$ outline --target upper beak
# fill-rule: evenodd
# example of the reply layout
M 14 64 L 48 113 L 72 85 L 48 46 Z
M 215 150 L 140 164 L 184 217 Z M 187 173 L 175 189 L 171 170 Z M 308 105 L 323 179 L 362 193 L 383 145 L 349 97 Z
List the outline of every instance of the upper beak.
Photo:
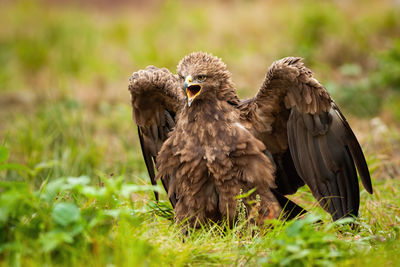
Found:
M 191 75 L 188 75 L 185 80 L 184 85 L 184 89 L 188 97 L 188 106 L 190 107 L 194 99 L 198 96 L 201 91 L 201 85 L 196 83 L 193 83 L 193 80 Z

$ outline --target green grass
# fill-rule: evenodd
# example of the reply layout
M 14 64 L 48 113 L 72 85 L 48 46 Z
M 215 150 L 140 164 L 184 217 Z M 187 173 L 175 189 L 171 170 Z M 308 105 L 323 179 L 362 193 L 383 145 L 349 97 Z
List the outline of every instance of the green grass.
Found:
M 157 6 L 126 6 L 102 8 L 51 5 L 33 1 L 0 2 L 0 127 L 0 265 L 23 266 L 63 265 L 127 266 L 260 265 L 292 266 L 339 265 L 374 266 L 399 265 L 400 185 L 399 76 L 399 9 L 388 2 L 370 0 L 366 6 L 363 1 L 348 3 L 297 1 L 266 3 L 259 1 L 195 4 L 167 1 Z M 315 73 L 316 77 L 325 84 L 344 111 L 361 142 L 373 177 L 374 195 L 361 191 L 360 215 L 353 230 L 344 223 L 331 223 L 329 216 L 317 206 L 308 189 L 302 189 L 293 197 L 311 212 L 309 217 L 284 224 L 278 221 L 258 227 L 242 220 L 232 229 L 210 224 L 183 237 L 180 226 L 170 220 L 172 214 L 165 193 L 161 191 L 162 203 L 154 202 L 131 113 L 127 81 L 131 73 L 150 64 L 167 67 L 173 71 L 179 59 L 189 52 L 199 50 L 211 52 L 223 58 L 231 71 L 241 97 L 254 95 L 270 63 L 278 58 L 291 55 L 302 56 Z M 314 223 L 321 217 L 324 224 Z
M 399 244 L 399 198 L 400 180 L 388 180 L 375 183 L 375 196 L 370 196 L 363 190 L 361 211 L 353 229 L 344 222 L 330 223 L 325 213 L 316 207 L 305 219 L 284 223 L 280 221 L 270 221 L 266 226 L 256 226 L 246 221 L 241 221 L 231 230 L 219 225 L 209 225 L 199 230 L 190 231 L 187 236 L 183 235 L 179 226 L 168 219 L 170 210 L 169 204 L 164 201 L 158 204 L 147 199 L 153 187 L 127 182 L 124 176 L 108 177 L 100 173 L 91 179 L 87 176 L 58 178 L 44 180 L 39 187 L 32 186 L 29 179 L 33 178 L 28 167 L 19 166 L 18 170 L 27 177 L 25 181 L 4 181 L 0 183 L 1 194 L 0 199 L 0 224 L 1 228 L 0 243 L 1 260 L 8 264 L 31 266 L 46 264 L 57 265 L 82 265 L 87 264 L 103 266 L 108 264 L 152 266 L 162 264 L 181 266 L 186 265 L 243 265 L 309 266 L 346 265 L 378 265 L 398 264 L 395 258 Z M 6 165 L 7 149 L 0 147 L 0 170 L 18 166 Z M 325 223 L 316 223 L 321 217 Z

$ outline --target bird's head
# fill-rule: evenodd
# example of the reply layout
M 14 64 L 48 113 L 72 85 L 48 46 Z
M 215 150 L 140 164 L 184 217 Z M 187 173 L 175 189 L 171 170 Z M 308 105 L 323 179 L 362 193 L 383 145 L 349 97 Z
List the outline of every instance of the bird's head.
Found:
M 227 88 L 233 89 L 231 80 L 231 76 L 224 63 L 218 58 L 209 54 L 201 52 L 194 52 L 183 58 L 178 65 L 177 72 L 181 80 L 183 89 L 187 95 L 188 105 L 190 107 L 194 101 L 208 97 L 215 97 L 219 98 L 220 95 L 224 95 L 223 91 Z

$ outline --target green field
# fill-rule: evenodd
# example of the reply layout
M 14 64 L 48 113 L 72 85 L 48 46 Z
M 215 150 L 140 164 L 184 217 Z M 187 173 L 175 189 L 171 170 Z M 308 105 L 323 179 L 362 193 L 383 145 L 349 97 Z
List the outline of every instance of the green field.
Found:
M 63 1 L 10 1 L 0 1 L 0 266 L 195 266 L 199 265 L 346 266 L 400 266 L 400 4 L 395 1 L 284 1 L 154 1 L 116 4 L 110 1 L 83 3 Z M 131 112 L 128 79 L 132 72 L 153 65 L 168 68 L 174 72 L 178 61 L 186 54 L 198 50 L 210 52 L 220 57 L 227 63 L 241 97 L 249 97 L 255 94 L 269 66 L 273 61 L 286 56 L 301 56 L 314 72 L 315 77 L 325 85 L 347 117 L 364 150 L 373 180 L 374 194 L 370 195 L 362 188 L 360 214 L 352 230 L 345 220 L 333 224 L 328 214 L 318 207 L 307 188 L 302 189 L 292 198 L 311 211 L 307 218 L 286 223 L 274 221 L 263 227 L 242 220 L 232 229 L 210 224 L 183 237 L 180 227 L 170 219 L 173 215 L 165 193 L 160 189 L 162 201 L 155 204 Z

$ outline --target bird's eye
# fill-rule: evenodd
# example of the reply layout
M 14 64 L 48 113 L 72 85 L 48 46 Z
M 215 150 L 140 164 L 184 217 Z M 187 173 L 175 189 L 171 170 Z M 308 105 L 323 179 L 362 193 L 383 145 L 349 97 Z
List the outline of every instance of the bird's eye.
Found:
M 202 82 L 206 80 L 207 76 L 206 78 L 206 75 L 198 75 L 197 78 L 198 82 Z

